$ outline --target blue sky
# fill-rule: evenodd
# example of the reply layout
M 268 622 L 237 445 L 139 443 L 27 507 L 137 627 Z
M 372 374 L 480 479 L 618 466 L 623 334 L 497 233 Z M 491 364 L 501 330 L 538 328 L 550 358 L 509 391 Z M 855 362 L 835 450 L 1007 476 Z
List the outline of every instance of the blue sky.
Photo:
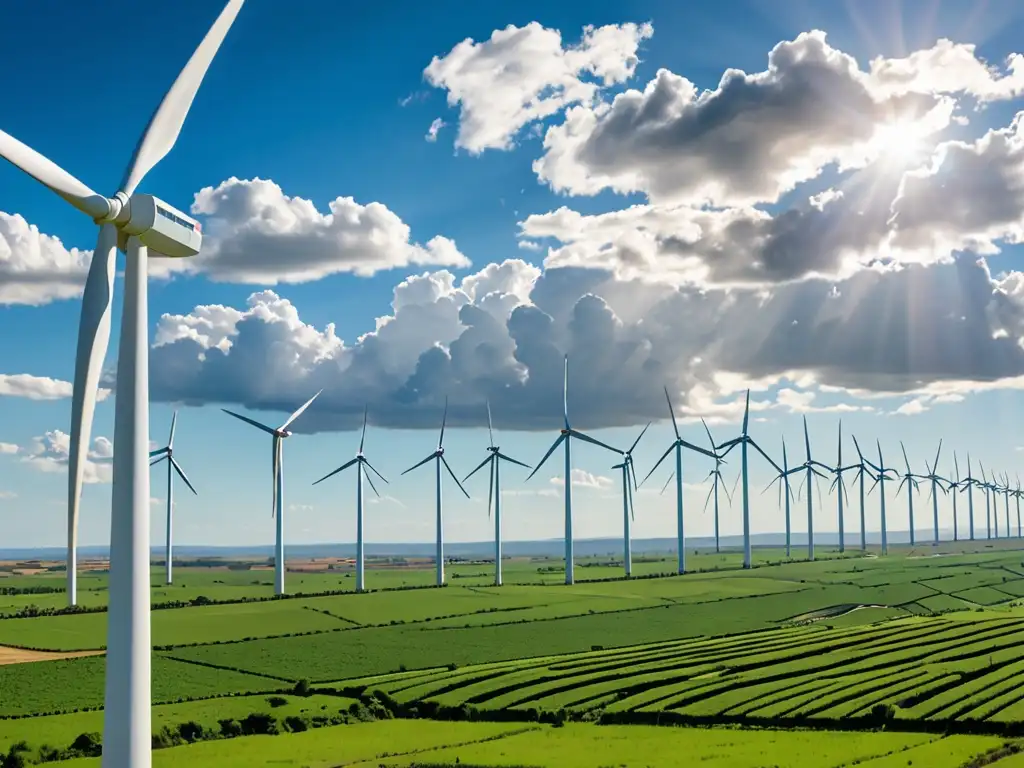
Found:
M 309 484 L 354 454 L 363 403 L 372 402 L 367 454 L 390 481 L 385 500 L 369 508 L 371 541 L 428 541 L 433 534 L 431 473 L 398 474 L 432 450 L 444 395 L 452 397 L 454 427 L 445 438 L 449 459 L 461 477 L 484 457 L 483 399 L 491 397 L 503 449 L 531 465 L 541 457 L 559 424 L 560 354 L 571 353 L 570 411 L 604 440 L 624 447 L 649 420 L 658 420 L 636 452 L 642 476 L 670 441 L 661 386 L 670 386 L 689 440 L 705 443 L 697 416 L 706 415 L 718 440 L 737 432 L 742 388 L 754 387 L 753 434 L 774 457 L 783 434 L 799 461 L 802 414 L 823 461 L 833 461 L 837 418 L 864 443 L 880 438 L 891 465 L 903 439 L 917 472 L 945 438 L 944 472 L 955 448 L 1011 475 L 1016 471 L 1024 305 L 1016 198 L 1021 164 L 1012 135 L 1003 155 L 968 152 L 903 190 L 899 238 L 886 229 L 888 251 L 850 222 L 874 203 L 888 211 L 903 173 L 928 167 L 944 141 L 972 146 L 986 131 L 1010 126 L 1024 91 L 1004 65 L 1020 38 L 1021 18 L 1005 6 L 895 3 L 740 3 L 436 4 L 393 11 L 303 0 L 284 13 L 270 0 L 248 0 L 206 78 L 174 149 L 141 187 L 204 220 L 207 238 L 197 267 L 150 281 L 153 376 L 152 439 L 163 445 L 173 408 L 181 407 L 176 449 L 201 497 L 190 498 L 179 485 L 176 541 L 183 544 L 259 544 L 271 542 L 269 440 L 218 411 L 229 406 L 272 424 L 323 386 L 325 391 L 285 446 L 288 542 L 351 541 L 354 530 L 352 477 Z M 0 28 L 0 69 L 8 72 L 0 125 L 104 194 L 112 194 L 149 115 L 213 19 L 213 5 L 194 1 L 106 15 L 103 25 L 86 9 L 47 0 L 25 6 L 18 29 Z M 60 254 L 93 246 L 96 226 L 27 176 L 5 163 L 0 172 L 0 347 L 0 537 L 4 546 L 57 546 L 64 540 L 65 478 L 59 447 L 33 442 L 50 431 L 68 431 L 70 401 L 58 384 L 72 378 L 81 269 Z M 607 117 L 616 93 L 646 87 L 663 69 L 714 92 L 727 69 L 764 72 L 771 49 L 785 40 L 797 68 L 777 89 L 752 79 L 747 98 L 686 107 L 697 117 L 671 132 L 635 116 L 624 133 Z M 621 499 L 611 458 L 588 446 L 577 450 L 576 532 L 583 538 L 621 532 Z M 505 473 L 507 539 L 558 537 L 562 524 L 555 461 L 524 486 L 516 469 Z M 481 307 L 515 326 L 523 385 L 506 365 L 461 357 L 451 344 L 463 331 L 451 302 Z M 251 317 L 217 368 L 181 335 L 204 304 L 244 312 L 250 296 L 269 288 L 253 305 L 279 319 L 294 311 L 298 326 Z M 544 81 L 536 56 L 511 47 L 457 63 L 453 48 L 470 37 L 478 46 L 511 24 L 538 35 L 561 31 L 557 79 Z M 487 540 L 486 480 L 476 476 L 468 503 L 446 488 L 447 539 Z M 372 238 L 356 243 L 320 219 L 337 197 L 387 206 Z M 636 536 L 673 535 L 672 493 L 656 494 L 669 473 L 663 465 L 638 499 Z M 720 223 L 730 217 L 768 228 L 832 188 L 861 207 L 819 200 L 822 220 L 748 241 Z M 81 541 L 101 545 L 109 537 L 109 483 L 86 485 Z M 694 456 L 686 471 L 689 532 L 706 536 L 712 515 L 702 513 L 709 461 Z M 834 80 L 797 77 L 805 52 L 819 52 L 843 75 L 842 53 L 854 57 L 862 73 Z M 544 119 L 508 122 L 508 99 L 551 99 L 563 97 Z M 536 74 L 539 88 L 518 93 L 493 78 L 498 63 Z M 876 127 L 897 112 L 899 136 L 937 119 L 919 141 L 878 143 Z M 754 499 L 755 531 L 781 529 L 773 495 Z M 586 25 L 613 31 L 621 48 L 577 48 Z M 163 473 L 155 473 L 153 543 L 162 542 Z M 120 68 L 109 53 L 137 39 L 147 55 Z M 471 130 L 470 101 L 484 124 L 508 135 L 505 147 Z M 113 435 L 113 398 L 98 407 L 94 435 Z M 61 242 L 16 240 L 12 216 Z M 409 277 L 441 270 L 454 277 L 413 280 L 395 309 L 395 288 Z M 835 530 L 834 499 L 816 517 L 815 530 Z M 503 273 L 476 278 L 477 296 L 461 280 L 510 259 Z M 933 55 L 940 37 L 978 48 Z M 114 369 L 120 308 L 119 281 L 108 367 Z M 564 62 L 583 50 L 594 70 L 574 70 Z M 891 506 L 893 527 L 905 527 L 903 499 Z M 738 509 L 725 513 L 724 531 L 740 532 Z M 392 315 L 391 334 L 360 340 Z M 817 29 L 827 32 L 827 48 L 798 35 Z M 449 65 L 446 76 L 424 75 L 433 58 Z M 866 77 L 875 56 L 900 62 Z M 760 491 L 772 474 L 759 465 L 751 485 Z M 509 322 L 513 305 L 540 307 Z M 582 218 L 575 222 L 551 214 L 564 206 Z M 330 323 L 346 350 L 322 336 Z M 689 238 L 686 255 L 671 249 L 677 238 Z M 437 118 L 444 122 L 433 142 L 425 138 Z M 494 349 L 511 356 L 508 334 Z M 39 248 L 58 260 L 40 265 Z M 195 196 L 212 187 L 204 208 Z

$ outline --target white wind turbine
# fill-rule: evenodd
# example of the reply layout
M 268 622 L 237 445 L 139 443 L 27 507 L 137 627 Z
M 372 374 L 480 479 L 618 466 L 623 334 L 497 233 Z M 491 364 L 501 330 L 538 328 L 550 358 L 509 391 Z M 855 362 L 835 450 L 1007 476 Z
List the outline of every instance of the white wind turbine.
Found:
M 464 478 L 463 482 L 467 481 L 474 474 L 485 466 L 490 464 L 490 471 L 488 505 L 488 517 L 491 513 L 492 501 L 494 509 L 495 541 L 495 586 L 502 586 L 502 559 L 500 462 L 502 460 L 530 469 L 529 466 L 502 453 L 499 446 L 494 445 L 493 427 L 490 407 L 488 401 L 487 407 L 489 438 L 488 457 Z
M 973 497 L 973 487 L 982 485 L 971 473 L 971 466 L 970 455 L 968 451 L 967 456 L 967 475 L 960 481 L 961 487 L 961 492 L 967 493 L 968 499 L 969 529 L 969 540 L 975 541 L 975 527 Z
M 867 551 L 866 530 L 865 495 L 865 477 L 869 477 L 873 479 L 870 468 L 872 465 L 864 458 L 855 435 L 852 437 L 858 456 L 858 463 L 850 466 L 849 469 L 856 469 L 856 478 L 859 484 L 860 528 L 861 551 Z
M 618 454 L 622 452 L 571 427 L 568 415 L 568 355 L 565 355 L 564 364 L 563 395 L 563 408 L 564 426 L 560 431 L 559 437 L 555 440 L 541 460 L 526 479 L 531 479 L 559 446 L 564 444 L 564 487 L 565 521 L 565 583 L 569 585 L 574 583 L 573 539 L 572 524 L 572 483 L 571 440 L 575 438 L 598 446 Z
M 275 566 L 275 595 L 285 595 L 284 516 L 283 443 L 284 438 L 290 437 L 292 433 L 288 428 L 312 403 L 320 395 L 322 389 L 299 408 L 279 427 L 273 428 L 227 409 L 221 409 L 226 413 L 267 433 L 272 435 L 272 474 L 273 492 L 272 517 L 276 517 Z
M 941 452 L 942 440 L 940 439 L 934 464 L 929 465 L 926 460 L 926 467 L 929 472 L 920 479 L 930 480 L 930 496 L 932 501 L 933 511 L 933 528 L 934 544 L 939 544 L 940 540 L 937 490 L 941 490 L 944 493 L 948 493 L 948 489 L 942 486 L 943 482 L 952 487 L 952 483 L 947 479 L 937 475 L 938 462 Z M 954 490 L 954 505 L 955 503 L 955 488 Z
M 880 494 L 881 547 L 883 556 L 888 553 L 885 485 L 886 481 L 894 481 L 898 476 L 895 469 L 885 467 L 879 440 L 876 440 L 879 461 L 877 465 L 867 460 L 866 461 L 876 473 L 875 480 L 869 492 L 873 491 L 875 486 L 879 486 Z M 887 477 L 888 473 L 894 473 L 894 478 Z
M 448 464 L 444 454 L 443 440 L 447 416 L 448 404 L 446 397 L 438 445 L 434 452 L 402 473 L 404 475 L 419 467 L 424 465 L 431 461 L 435 461 L 436 496 L 436 586 L 443 586 L 445 579 L 443 545 L 442 486 L 442 474 L 441 470 L 442 464 L 467 499 L 471 498 Z
M 108 344 L 117 249 L 127 253 L 124 301 L 116 378 L 113 477 L 111 500 L 110 585 L 102 765 L 141 768 L 151 765 L 151 666 L 149 536 L 148 271 L 148 250 L 168 257 L 191 257 L 200 251 L 201 234 L 198 222 L 149 194 L 135 194 L 144 176 L 171 151 L 203 78 L 244 1 L 230 0 L 157 108 L 138 143 L 114 198 L 103 197 L 60 167 L 10 135 L 0 130 L 0 156 L 52 190 L 99 225 L 98 239 L 84 287 L 73 384 L 68 477 L 68 596 L 71 606 L 77 602 L 77 536 L 80 496 L 101 370 Z
M 630 524 L 634 516 L 633 490 L 638 489 L 632 453 L 651 424 L 648 422 L 628 451 L 623 454 L 623 461 L 613 466 L 612 469 L 621 469 L 623 485 L 624 543 L 624 570 L 627 577 L 631 576 L 632 572 L 631 545 L 631 535 Z
M 803 470 L 803 466 L 798 466 L 791 469 L 788 466 L 788 461 L 786 445 L 783 437 L 782 442 L 782 467 L 776 476 L 761 493 L 767 492 L 777 481 L 779 485 L 779 503 L 781 507 L 785 496 L 785 531 L 786 553 L 787 559 L 791 557 L 791 500 L 796 501 L 790 485 L 789 475 L 797 473 Z
M 807 498 L 808 560 L 814 561 L 813 497 L 813 492 L 816 487 L 819 494 L 819 504 L 823 504 L 820 491 L 814 481 L 816 477 L 825 478 L 825 476 L 817 467 L 832 469 L 826 465 L 813 459 L 812 460 L 807 421 L 804 415 L 803 422 L 805 442 L 806 459 L 802 467 L 805 472 L 805 477 L 802 481 L 797 493 L 799 498 L 801 488 L 806 487 Z
M 682 574 L 686 572 L 685 549 L 685 533 L 683 509 L 683 475 L 682 452 L 683 447 L 717 460 L 720 458 L 716 452 L 706 450 L 688 442 L 682 438 L 680 433 L 667 387 L 664 390 L 675 436 L 674 440 L 644 478 L 640 485 L 647 480 L 670 453 L 675 452 L 675 470 L 673 475 L 676 482 L 678 573 Z M 716 507 L 716 524 L 717 522 L 717 505 Z
M 909 533 L 911 546 L 915 546 L 915 528 L 913 498 L 913 492 L 919 489 L 918 476 L 912 473 L 906 451 L 902 441 L 900 441 L 901 449 L 905 460 L 906 472 L 903 476 L 896 490 L 897 495 L 902 488 L 906 485 L 907 491 L 909 522 Z
M 358 452 L 354 458 L 313 483 L 316 485 L 352 466 L 357 466 L 356 497 L 357 523 L 356 585 L 356 591 L 361 592 L 365 591 L 364 572 L 364 522 L 363 483 L 364 475 L 374 493 L 379 497 L 380 495 L 373 483 L 372 479 L 368 473 L 364 474 L 364 465 L 381 479 L 385 484 L 389 483 L 384 476 L 376 470 L 364 455 L 364 449 L 367 421 L 367 410 L 364 406 L 364 418 Z
M 719 502 L 719 485 L 724 482 L 721 471 L 721 466 L 726 463 L 721 457 L 713 453 L 715 461 L 715 466 L 709 473 L 708 477 L 713 478 L 713 485 L 705 502 L 704 513 L 713 495 L 714 503 L 714 515 L 715 549 L 716 553 L 720 553 L 720 525 Z M 709 440 L 713 452 L 715 448 L 715 442 L 703 417 L 701 420 Z M 732 498 L 726 485 L 721 485 L 731 506 Z
M 176 423 L 177 411 L 174 411 L 172 418 L 168 443 L 166 447 L 150 452 L 150 466 L 154 466 L 164 460 L 168 461 L 167 472 L 167 502 L 166 525 L 166 584 L 171 586 L 173 575 L 172 569 L 173 555 L 173 473 L 176 472 L 192 492 L 197 495 L 196 491 L 174 457 L 173 445 Z

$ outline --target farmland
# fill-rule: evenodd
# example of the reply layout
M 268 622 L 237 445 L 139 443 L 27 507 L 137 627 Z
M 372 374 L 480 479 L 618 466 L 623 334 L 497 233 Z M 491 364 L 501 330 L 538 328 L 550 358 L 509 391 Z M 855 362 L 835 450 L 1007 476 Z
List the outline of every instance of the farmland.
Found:
M 611 764 L 624 764 L 629 733 L 642 733 L 649 765 L 678 749 L 678 738 L 711 766 L 784 765 L 783 757 L 812 757 L 799 765 L 907 765 L 959 766 L 991 749 L 1000 766 L 1012 766 L 1024 708 L 1024 552 L 977 543 L 973 552 L 944 547 L 898 551 L 886 556 L 828 552 L 815 562 L 787 562 L 780 551 L 761 551 L 757 568 L 741 571 L 736 553 L 692 556 L 695 572 L 676 576 L 673 558 L 643 558 L 636 570 L 647 578 L 622 579 L 613 563 L 593 559 L 580 565 L 581 582 L 566 588 L 554 561 L 512 561 L 506 568 L 506 586 L 494 588 L 487 563 L 454 564 L 448 587 L 429 588 L 430 567 L 369 571 L 370 593 L 354 594 L 345 572 L 290 573 L 294 595 L 275 599 L 265 571 L 182 565 L 177 571 L 178 585 L 167 587 L 154 567 L 152 612 L 154 733 L 160 741 L 155 765 L 449 765 L 575 765 L 573 755 L 600 748 Z M 0 665 L 0 753 L 24 740 L 31 760 L 62 758 L 68 766 L 90 764 L 88 734 L 102 732 L 106 575 L 92 571 L 82 577 L 85 612 L 60 612 L 62 574 L 58 571 L 0 577 L 0 647 L 101 655 Z M 654 724 L 713 728 L 655 728 Z

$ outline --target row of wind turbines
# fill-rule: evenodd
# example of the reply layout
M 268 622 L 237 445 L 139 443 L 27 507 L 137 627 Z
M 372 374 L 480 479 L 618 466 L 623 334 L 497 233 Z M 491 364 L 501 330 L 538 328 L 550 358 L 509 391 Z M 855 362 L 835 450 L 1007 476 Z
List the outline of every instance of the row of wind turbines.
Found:
M 936 473 L 942 450 L 941 440 L 933 463 L 926 462 L 926 474 L 914 473 L 901 441 L 905 472 L 885 466 L 880 441 L 876 441 L 878 462 L 865 458 L 856 437 L 852 437 L 858 459 L 854 464 L 843 464 L 843 435 L 840 421 L 836 464 L 830 466 L 812 456 L 806 416 L 803 421 L 805 461 L 791 467 L 783 438 L 781 467 L 749 435 L 749 390 L 746 399 L 741 435 L 717 445 L 706 423 L 702 422 L 709 443 L 705 449 L 682 438 L 668 390 L 664 391 L 673 429 L 673 440 L 642 481 L 638 482 L 633 453 L 651 425 L 647 424 L 625 452 L 571 427 L 568 405 L 568 359 L 566 355 L 563 392 L 563 426 L 554 442 L 525 480 L 532 478 L 560 446 L 563 450 L 565 479 L 572 476 L 572 440 L 592 444 L 615 454 L 621 460 L 611 467 L 620 471 L 623 506 L 623 562 L 626 577 L 632 575 L 631 525 L 635 518 L 634 494 L 674 452 L 675 465 L 661 492 L 675 479 L 679 574 L 686 571 L 685 523 L 683 509 L 683 449 L 703 455 L 716 462 L 706 478 L 712 481 L 703 509 L 713 501 L 715 546 L 720 552 L 720 491 L 731 503 L 738 484 L 742 483 L 744 567 L 751 567 L 749 472 L 748 448 L 753 448 L 776 470 L 776 476 L 762 492 L 778 485 L 780 507 L 784 506 L 786 556 L 792 557 L 792 505 L 802 493 L 807 501 L 807 560 L 814 560 L 814 487 L 823 505 L 819 480 L 832 478 L 830 490 L 836 492 L 840 552 L 846 548 L 845 507 L 850 502 L 844 474 L 852 472 L 859 485 L 861 550 L 867 550 L 866 496 L 879 488 L 882 553 L 888 554 L 888 529 L 884 483 L 898 481 L 897 494 L 906 488 L 911 546 L 915 544 L 914 492 L 920 492 L 920 482 L 929 482 L 935 544 L 940 541 L 938 494 L 953 494 L 954 540 L 959 540 L 957 493 L 967 493 L 969 539 L 976 539 L 973 489 L 985 492 L 987 538 L 999 537 L 998 494 L 1004 495 L 1005 537 L 1011 535 L 1010 498 L 1017 502 L 1017 537 L 1021 536 L 1020 499 L 1024 494 L 1019 481 L 1011 488 L 1008 476 L 989 478 L 979 461 L 980 480 L 972 475 L 971 458 L 967 457 L 967 476 L 961 477 L 955 454 L 953 480 Z M 528 465 L 503 453 L 495 443 L 490 403 L 486 404 L 489 440 L 486 458 L 460 481 L 445 456 L 444 439 L 448 410 L 446 401 L 436 448 L 402 475 L 433 462 L 435 480 L 436 584 L 445 584 L 443 481 L 446 472 L 466 499 L 470 497 L 463 484 L 485 467 L 489 468 L 488 515 L 493 511 L 495 584 L 502 585 L 501 462 L 531 469 Z M 285 594 L 283 439 L 293 435 L 289 428 L 317 399 L 319 391 L 276 428 L 224 408 L 224 412 L 272 436 L 272 515 L 276 521 L 275 560 L 275 593 Z M 389 483 L 364 454 L 368 412 L 365 408 L 357 455 L 313 483 L 318 484 L 354 466 L 356 473 L 356 591 L 365 591 L 364 519 L 364 479 L 377 496 L 381 496 L 372 478 Z M 191 491 L 196 492 L 172 452 L 177 413 L 173 415 L 168 446 L 151 452 L 152 465 L 167 460 L 166 583 L 172 583 L 173 473 L 177 473 Z M 565 582 L 574 583 L 572 481 L 564 483 L 565 521 Z M 730 494 L 721 471 L 728 455 L 738 446 L 742 466 Z M 796 494 L 792 489 L 791 478 L 802 476 Z

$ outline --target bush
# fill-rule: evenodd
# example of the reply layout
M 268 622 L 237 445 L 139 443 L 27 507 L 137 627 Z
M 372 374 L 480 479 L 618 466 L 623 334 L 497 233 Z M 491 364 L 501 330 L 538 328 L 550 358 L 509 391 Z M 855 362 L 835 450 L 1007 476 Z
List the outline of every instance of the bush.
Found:
M 102 737 L 100 733 L 91 732 L 80 734 L 71 744 L 70 751 L 77 756 L 92 757 L 100 756 L 102 749 Z
M 229 718 L 225 719 L 219 720 L 220 734 L 225 737 L 234 737 L 243 735 L 243 731 L 241 725 L 234 719 Z
M 251 713 L 243 719 L 240 723 L 242 734 L 247 735 L 275 735 L 279 733 L 277 721 L 273 716 L 263 713 Z
M 288 731 L 296 733 L 307 731 L 309 728 L 309 721 L 305 718 L 297 716 L 289 716 L 284 720 L 285 727 Z
M 268 704 L 273 708 L 281 707 L 288 703 L 284 697 L 275 695 L 267 698 Z
M 295 685 L 293 691 L 294 695 L 298 696 L 307 697 L 311 694 L 311 689 L 310 682 L 306 679 L 300 679 Z

